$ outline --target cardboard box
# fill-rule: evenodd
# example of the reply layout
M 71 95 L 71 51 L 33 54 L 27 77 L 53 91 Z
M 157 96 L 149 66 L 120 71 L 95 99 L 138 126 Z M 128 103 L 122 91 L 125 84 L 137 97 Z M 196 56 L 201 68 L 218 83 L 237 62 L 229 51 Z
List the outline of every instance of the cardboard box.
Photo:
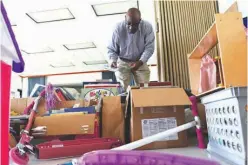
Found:
M 185 123 L 184 105 L 191 105 L 190 101 L 184 90 L 180 88 L 148 88 L 146 89 L 131 89 L 129 92 L 127 110 L 128 110 L 130 106 L 130 116 L 131 114 L 130 123 L 130 137 L 131 142 L 135 141 L 160 132 L 176 127 Z M 187 137 L 186 130 L 177 134 L 167 137 L 165 140 L 152 143 L 147 145 L 138 149 L 160 149 L 178 147 L 187 147 Z
M 36 98 L 19 98 L 17 99 L 11 99 L 11 110 L 21 114 L 25 111 L 23 110 Z M 75 104 L 79 104 L 80 108 L 81 107 L 85 106 L 85 102 L 82 100 L 74 100 L 70 101 L 65 101 L 57 102 L 55 106 L 55 109 L 68 108 L 72 108 Z M 41 99 L 38 106 L 38 114 L 36 115 L 40 116 L 44 115 L 46 113 L 45 104 L 45 100 L 43 99 Z
M 12 99 L 11 100 L 11 110 L 16 112 L 20 114 L 22 114 L 24 110 L 27 106 L 27 98 L 14 98 Z
M 45 126 L 47 127 L 47 131 L 45 135 L 45 136 L 54 135 L 75 135 L 90 134 L 94 134 L 95 127 L 95 123 L 96 115 L 94 114 L 73 113 L 64 113 L 64 114 L 48 116 L 40 117 L 36 117 L 33 127 L 34 128 L 38 126 Z
M 117 138 L 122 140 L 122 142 L 125 142 L 124 133 L 124 114 L 125 108 L 123 109 L 124 106 L 121 103 L 121 97 L 119 96 L 108 96 L 110 97 L 105 97 L 100 100 L 100 104 L 101 104 L 100 108 L 101 118 L 101 133 L 102 137 L 106 137 L 109 138 L 109 137 L 113 138 Z

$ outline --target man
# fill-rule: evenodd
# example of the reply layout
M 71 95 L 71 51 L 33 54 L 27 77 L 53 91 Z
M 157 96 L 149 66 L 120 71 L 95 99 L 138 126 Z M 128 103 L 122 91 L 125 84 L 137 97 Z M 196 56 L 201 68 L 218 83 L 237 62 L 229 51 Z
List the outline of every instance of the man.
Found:
M 126 90 L 130 82 L 131 76 L 132 74 L 137 85 L 141 83 L 148 83 L 150 78 L 150 71 L 148 65 L 147 67 L 147 62 L 152 55 L 154 51 L 154 46 L 155 38 L 153 30 L 152 25 L 146 21 L 142 20 L 140 11 L 136 8 L 130 8 L 127 13 L 125 17 L 125 21 L 118 23 L 113 33 L 111 42 L 108 47 L 108 54 L 110 61 L 111 67 L 117 70 L 115 73 L 117 80 L 121 83 L 125 90 Z

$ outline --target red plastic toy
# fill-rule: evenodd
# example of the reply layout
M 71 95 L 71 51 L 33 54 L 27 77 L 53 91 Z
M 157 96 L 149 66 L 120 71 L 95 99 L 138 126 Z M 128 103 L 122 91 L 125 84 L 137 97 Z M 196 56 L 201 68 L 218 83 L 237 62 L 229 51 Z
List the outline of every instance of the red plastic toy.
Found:
M 68 140 L 64 141 L 56 140 L 39 144 L 34 147 L 34 152 L 37 158 L 40 159 L 47 159 L 64 157 L 81 156 L 82 154 L 96 150 L 111 149 L 122 145 L 121 141 L 119 139 L 111 138 L 96 138 L 92 139 L 88 139 Z

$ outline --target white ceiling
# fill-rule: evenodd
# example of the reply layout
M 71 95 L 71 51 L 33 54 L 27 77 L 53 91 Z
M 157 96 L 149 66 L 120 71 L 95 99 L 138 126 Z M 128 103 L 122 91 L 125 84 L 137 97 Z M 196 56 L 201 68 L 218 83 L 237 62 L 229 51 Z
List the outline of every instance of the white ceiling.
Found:
M 123 20 L 124 14 L 97 17 L 94 12 L 91 6 L 92 4 L 96 4 L 109 2 L 109 0 L 20 0 L 3 0 L 11 23 L 17 26 L 12 26 L 21 50 L 28 52 L 42 50 L 44 49 L 53 50 L 53 52 L 33 54 L 27 54 L 23 52 L 22 53 L 26 64 L 24 73 L 21 75 L 34 75 L 71 72 L 78 72 L 104 69 L 104 65 L 85 65 L 82 61 L 98 61 L 105 60 L 106 54 L 106 46 L 111 35 L 113 27 L 116 23 Z M 28 13 L 47 10 L 61 9 L 62 8 L 68 8 L 75 18 L 76 19 L 69 20 L 37 24 L 25 14 Z M 154 17 L 153 0 L 139 0 L 139 6 L 142 14 L 142 18 L 149 21 L 154 25 Z M 93 42 L 96 46 L 96 48 L 75 50 L 68 50 L 62 45 L 69 44 L 85 43 L 86 42 Z M 51 67 L 51 65 L 55 66 L 60 65 L 69 65 L 70 63 L 74 65 L 71 67 L 63 67 L 57 68 Z M 148 62 L 155 65 L 156 62 L 156 57 L 155 56 Z

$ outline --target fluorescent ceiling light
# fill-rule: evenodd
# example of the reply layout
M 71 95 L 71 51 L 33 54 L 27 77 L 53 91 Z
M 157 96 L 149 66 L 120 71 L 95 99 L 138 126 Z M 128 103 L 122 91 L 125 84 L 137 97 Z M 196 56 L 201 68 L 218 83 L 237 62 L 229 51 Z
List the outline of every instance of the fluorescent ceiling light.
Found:
M 92 42 L 87 42 L 83 43 L 72 44 L 62 45 L 68 50 L 72 50 L 85 49 L 96 48 L 95 44 Z
M 105 60 L 100 60 L 98 61 L 84 61 L 82 62 L 86 65 L 96 65 L 103 64 L 107 64 L 107 61 Z
M 71 12 L 68 8 L 64 8 L 62 9 L 58 9 L 42 11 L 27 13 L 26 13 L 34 22 L 39 23 L 53 22 L 58 21 L 68 20 L 75 19 L 75 18 Z
M 20 50 L 27 54 L 35 54 L 46 53 L 50 53 L 55 51 L 49 47 L 45 47 L 43 48 L 32 48 L 22 50 L 24 49 Z
M 60 62 L 62 63 L 50 64 L 51 67 L 56 68 L 69 67 L 74 67 L 75 65 L 73 63 L 69 62 Z
M 128 1 L 122 1 L 109 3 L 105 3 L 92 5 L 92 7 L 97 17 L 98 16 L 102 16 L 111 15 L 122 14 L 126 13 L 128 9 L 133 7 L 138 8 L 138 1 L 130 0 Z

